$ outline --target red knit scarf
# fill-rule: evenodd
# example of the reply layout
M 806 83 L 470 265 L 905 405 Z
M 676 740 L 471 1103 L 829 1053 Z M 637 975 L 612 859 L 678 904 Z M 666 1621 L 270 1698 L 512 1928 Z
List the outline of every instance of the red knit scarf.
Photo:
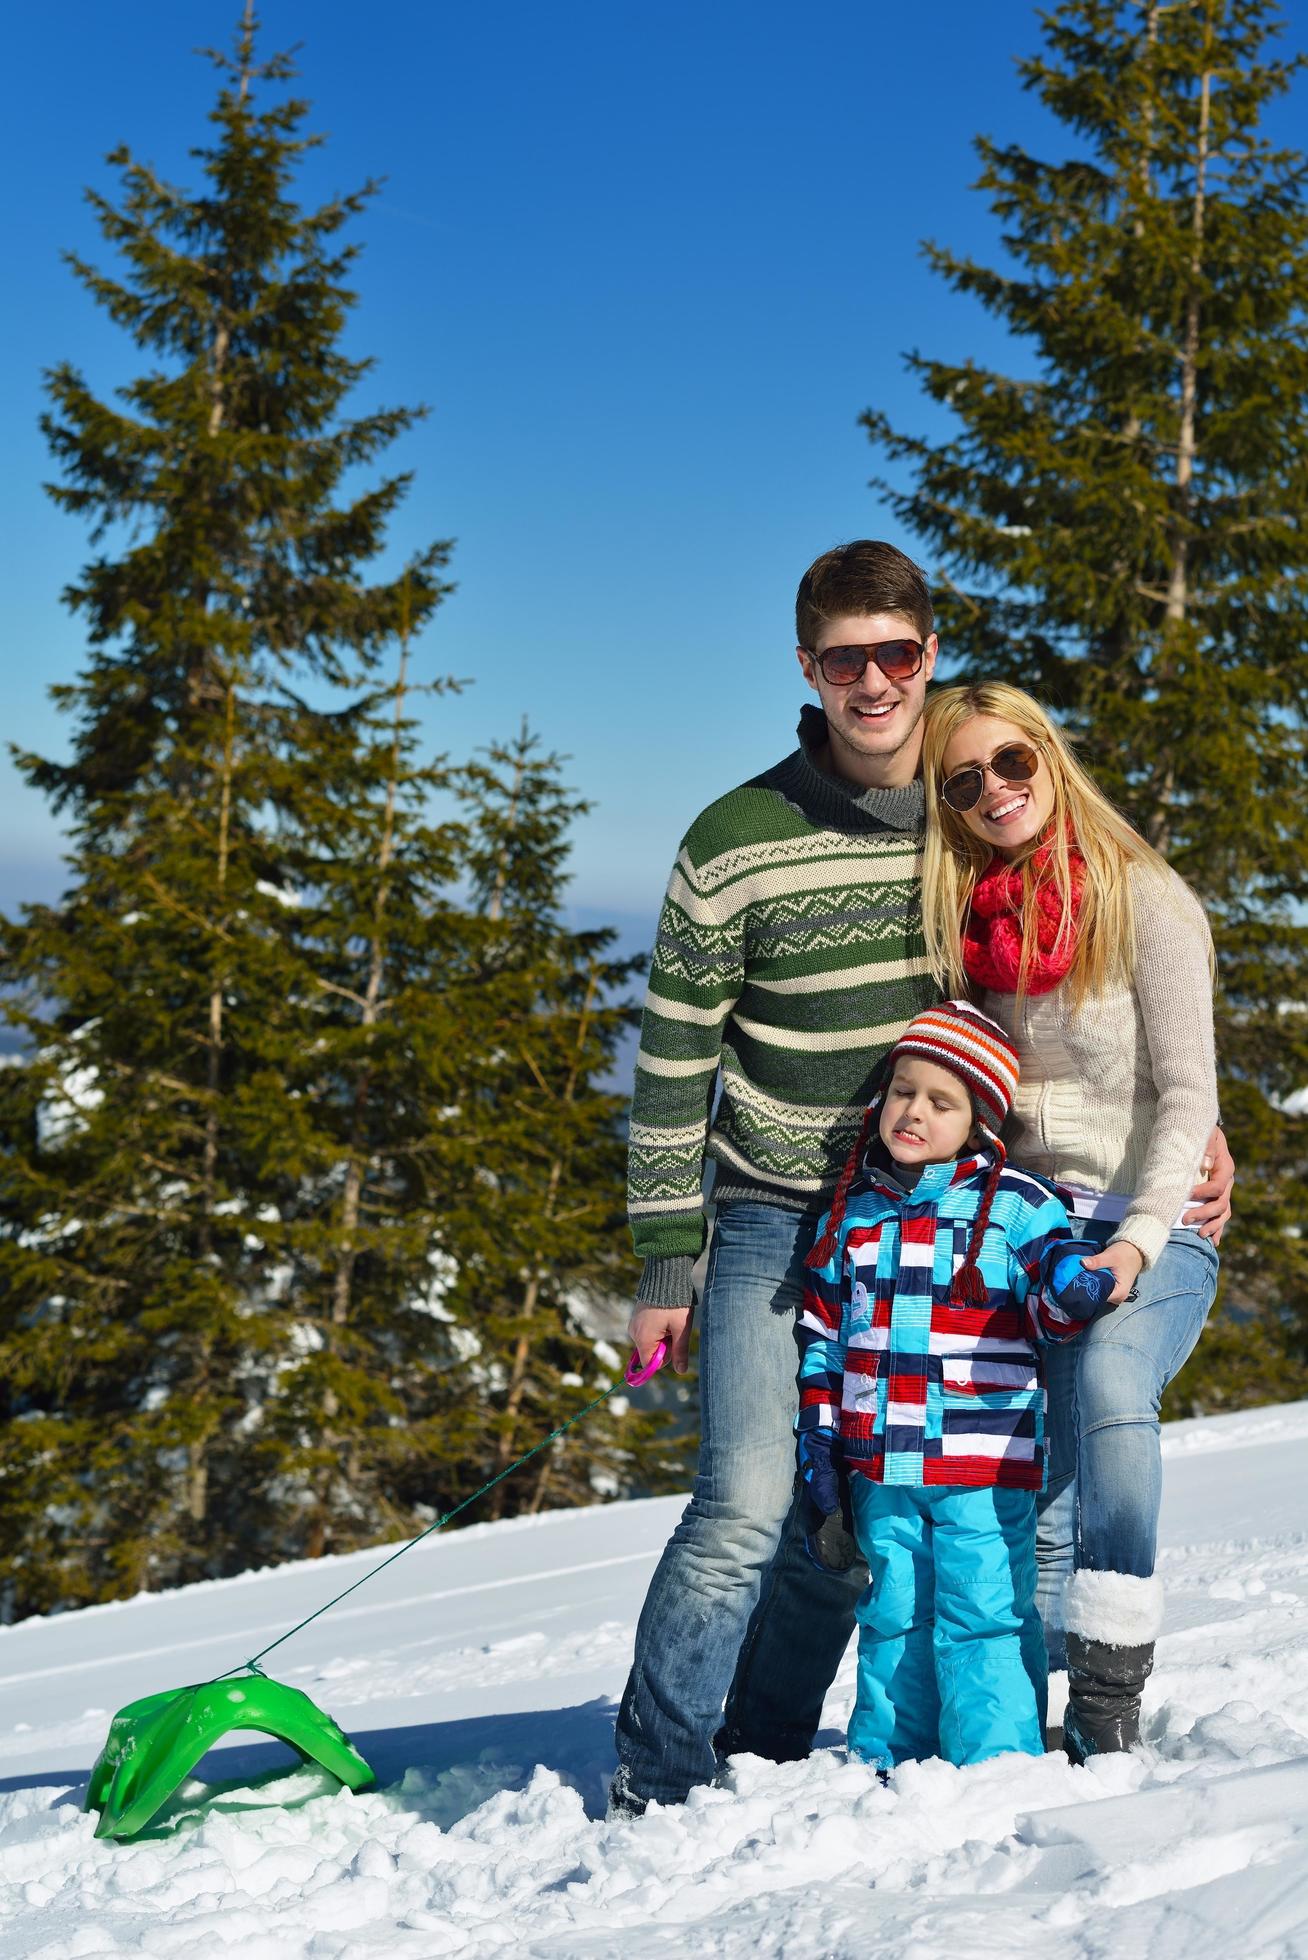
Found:
M 1022 952 L 1021 922 L 1023 872 L 996 854 L 975 885 L 962 937 L 963 962 L 968 978 L 982 988 L 1001 993 L 1016 993 Z M 1072 930 L 1057 944 L 1063 904 L 1061 891 L 1053 879 L 1041 876 L 1036 887 L 1037 944 L 1031 951 L 1026 978 L 1026 993 L 1039 996 L 1055 988 L 1067 975 L 1076 954 L 1076 929 L 1085 877 L 1084 859 L 1069 839 Z M 1035 871 L 1044 872 L 1053 854 L 1052 844 L 1046 843 L 1033 852 L 1030 862 Z

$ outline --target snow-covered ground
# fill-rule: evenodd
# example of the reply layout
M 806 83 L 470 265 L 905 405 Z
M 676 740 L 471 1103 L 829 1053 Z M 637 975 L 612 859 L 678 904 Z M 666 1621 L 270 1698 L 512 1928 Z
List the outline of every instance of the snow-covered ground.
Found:
M 376 1561 L 376 1553 L 259 1574 L 0 1630 L 0 1950 L 7 1960 L 137 1954 L 201 1960 L 231 1952 L 246 1960 L 346 1960 L 369 1955 L 750 1956 L 1101 1956 L 1308 1955 L 1308 1404 L 1169 1427 L 1164 1531 L 1168 1624 L 1146 1701 L 1148 1748 L 1074 1771 L 1061 1757 L 1007 1758 L 960 1772 L 937 1761 L 904 1767 L 887 1789 L 841 1748 L 852 1677 L 848 1660 L 831 1694 L 821 1749 L 804 1765 L 737 1759 L 722 1786 L 632 1823 L 603 1821 L 613 1718 L 644 1586 L 680 1505 L 661 1499 L 479 1528 L 429 1541 L 268 1662 L 341 1720 L 378 1772 L 377 1790 L 350 1796 L 270 1743 L 246 1741 L 214 1753 L 150 1833 L 127 1846 L 95 1841 L 80 1799 L 112 1711 L 141 1694 L 225 1671 Z

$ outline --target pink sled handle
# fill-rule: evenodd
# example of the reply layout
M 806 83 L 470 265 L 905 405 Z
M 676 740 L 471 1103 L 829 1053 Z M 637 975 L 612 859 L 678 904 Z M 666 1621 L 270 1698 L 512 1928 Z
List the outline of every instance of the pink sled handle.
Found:
M 642 1385 L 654 1376 L 662 1366 L 668 1355 L 668 1346 L 666 1341 L 660 1340 L 653 1349 L 650 1359 L 642 1369 L 638 1352 L 633 1351 L 628 1363 L 624 1378 L 626 1386 L 635 1387 Z

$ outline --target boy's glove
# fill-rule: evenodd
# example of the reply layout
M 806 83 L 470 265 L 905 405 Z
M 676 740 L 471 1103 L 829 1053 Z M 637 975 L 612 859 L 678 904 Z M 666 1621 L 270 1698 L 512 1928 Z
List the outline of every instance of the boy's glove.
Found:
M 845 1572 L 854 1565 L 860 1554 L 853 1536 L 847 1482 L 842 1473 L 838 1438 L 828 1430 L 802 1431 L 797 1440 L 801 1507 L 806 1555 L 823 1572 Z
M 1048 1283 L 1050 1296 L 1067 1312 L 1086 1321 L 1104 1310 L 1116 1281 L 1115 1274 L 1107 1267 L 1087 1269 L 1084 1263 L 1084 1255 L 1079 1252 L 1065 1252 L 1055 1260 Z M 1136 1297 L 1133 1288 L 1127 1299 Z
M 840 1475 L 838 1438 L 829 1430 L 801 1431 L 797 1439 L 797 1460 L 807 1506 L 819 1519 L 832 1514 L 840 1508 Z

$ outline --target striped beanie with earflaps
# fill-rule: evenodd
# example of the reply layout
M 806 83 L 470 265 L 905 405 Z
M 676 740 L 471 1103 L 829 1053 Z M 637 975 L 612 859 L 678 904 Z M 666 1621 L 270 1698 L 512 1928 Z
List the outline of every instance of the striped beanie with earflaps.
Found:
M 977 1262 L 1006 1155 L 999 1133 L 1010 1110 L 1021 1074 L 1016 1047 L 1001 1027 L 966 1001 L 952 1000 L 926 1010 L 911 1021 L 886 1058 L 887 1075 L 902 1055 L 917 1055 L 958 1076 L 970 1091 L 980 1130 L 995 1149 L 995 1161 L 986 1182 L 964 1260 L 951 1286 L 950 1300 L 961 1305 L 985 1299 L 986 1290 Z M 865 1112 L 856 1141 L 845 1163 L 833 1195 L 826 1229 L 805 1262 L 811 1268 L 821 1267 L 834 1253 L 850 1187 L 861 1163 L 876 1110 L 883 1096 L 879 1094 Z

